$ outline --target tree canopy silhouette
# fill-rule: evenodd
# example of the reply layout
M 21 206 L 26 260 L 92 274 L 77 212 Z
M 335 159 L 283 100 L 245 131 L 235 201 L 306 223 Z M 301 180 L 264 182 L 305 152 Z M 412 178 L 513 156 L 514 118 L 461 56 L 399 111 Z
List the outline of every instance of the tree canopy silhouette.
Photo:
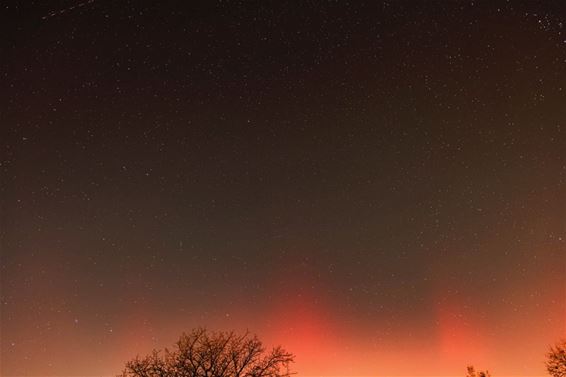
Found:
M 550 348 L 549 352 L 547 354 L 547 359 L 545 364 L 548 372 L 551 376 L 556 377 L 566 377 L 566 339 L 563 339 Z
M 166 349 L 162 351 L 154 350 L 150 355 L 143 357 L 137 357 L 127 363 L 121 376 L 126 377 L 288 377 L 292 374 L 289 367 L 294 360 L 294 355 L 288 352 L 279 346 L 267 352 L 261 341 L 256 336 L 252 336 L 247 332 L 239 336 L 233 332 L 210 332 L 203 328 L 197 328 L 188 334 L 183 333 L 175 345 L 173 350 Z

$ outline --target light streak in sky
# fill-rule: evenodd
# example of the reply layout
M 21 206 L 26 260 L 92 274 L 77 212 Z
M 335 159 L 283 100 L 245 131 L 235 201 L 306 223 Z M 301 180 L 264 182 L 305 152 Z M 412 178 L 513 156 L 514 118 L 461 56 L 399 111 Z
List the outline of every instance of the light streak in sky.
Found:
M 72 6 L 62 9 L 49 12 L 49 13 L 41 18 L 44 20 L 46 20 L 55 16 L 61 15 L 65 13 L 70 12 L 74 10 L 95 2 L 95 0 L 88 0 L 76 4 Z

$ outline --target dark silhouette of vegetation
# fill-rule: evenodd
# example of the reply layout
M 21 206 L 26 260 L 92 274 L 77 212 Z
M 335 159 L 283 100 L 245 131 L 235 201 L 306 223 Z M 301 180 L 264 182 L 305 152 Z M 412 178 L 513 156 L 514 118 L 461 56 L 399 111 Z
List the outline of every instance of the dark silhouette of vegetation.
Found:
M 546 356 L 547 358 L 545 364 L 547 370 L 550 375 L 554 377 L 566 377 L 566 338 L 557 343 L 553 346 L 551 346 L 549 351 Z
M 485 373 L 484 371 L 480 371 L 476 372 L 474 367 L 472 366 L 468 366 L 467 368 L 467 372 L 466 377 L 491 377 L 490 373 L 486 369 Z
M 173 350 L 166 349 L 162 351 L 154 350 L 151 354 L 144 357 L 137 357 L 127 363 L 120 377 L 289 377 L 293 374 L 289 368 L 294 361 L 294 355 L 278 346 L 267 352 L 261 341 L 256 337 L 247 332 L 241 335 L 231 332 L 210 332 L 203 328 L 193 329 L 189 334 L 183 333 L 177 342 Z M 549 351 L 546 355 L 545 365 L 548 372 L 552 377 L 566 377 L 566 338 L 550 347 Z M 489 371 L 476 371 L 474 366 L 468 366 L 466 377 L 491 377 Z
M 290 364 L 294 361 L 294 356 L 279 346 L 267 352 L 261 341 L 256 337 L 249 334 L 238 335 L 233 332 L 210 332 L 203 328 L 198 328 L 187 334 L 183 333 L 173 349 L 161 351 L 154 350 L 152 354 L 141 358 L 139 356 L 127 363 L 121 376 L 126 377 L 265 377 L 288 377 L 292 374 L 289 369 Z

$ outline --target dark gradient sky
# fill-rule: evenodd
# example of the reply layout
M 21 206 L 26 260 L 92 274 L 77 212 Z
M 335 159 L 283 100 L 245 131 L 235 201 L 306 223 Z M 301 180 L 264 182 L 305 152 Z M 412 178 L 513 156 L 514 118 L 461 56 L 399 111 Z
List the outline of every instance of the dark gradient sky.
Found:
M 463 375 L 468 362 L 499 375 L 542 375 L 546 346 L 566 335 L 566 190 L 566 5 L 563 1 L 294 2 L 181 2 L 88 0 L 84 1 L 24 1 L 2 4 L 0 33 L 1 210 L 0 375 L 110 375 L 118 373 L 127 359 L 172 344 L 181 332 L 201 325 L 220 330 L 252 330 L 269 344 L 281 344 L 298 355 L 295 369 L 302 375 Z

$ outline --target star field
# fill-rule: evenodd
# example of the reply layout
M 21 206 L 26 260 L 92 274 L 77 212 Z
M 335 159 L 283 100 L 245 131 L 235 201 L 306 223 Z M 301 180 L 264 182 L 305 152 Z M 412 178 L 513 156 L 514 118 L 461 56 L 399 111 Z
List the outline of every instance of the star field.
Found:
M 566 55 L 566 8 L 560 1 L 356 2 L 169 2 L 92 0 L 88 1 L 13 2 L 3 6 L 0 52 L 1 145 L 0 374 L 4 376 L 116 375 L 130 357 L 172 345 L 181 332 L 199 326 L 222 330 L 250 330 L 270 344 L 280 344 L 298 356 L 295 368 L 300 375 L 463 375 L 469 363 L 499 375 L 543 375 L 543 357 L 549 344 L 566 335 L 565 185 Z

